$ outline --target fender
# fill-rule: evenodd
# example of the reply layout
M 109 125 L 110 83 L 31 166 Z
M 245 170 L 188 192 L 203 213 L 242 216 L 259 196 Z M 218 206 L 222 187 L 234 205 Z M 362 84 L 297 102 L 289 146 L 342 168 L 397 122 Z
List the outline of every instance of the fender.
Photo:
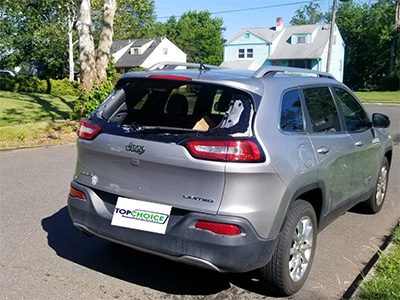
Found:
M 329 207 L 329 203 L 325 201 L 326 197 L 325 184 L 321 181 L 316 181 L 303 186 L 298 189 L 290 196 L 289 201 L 282 201 L 281 206 L 278 211 L 278 214 L 283 216 L 279 219 L 282 220 L 278 226 L 280 232 L 281 232 L 285 223 L 286 217 L 290 206 L 299 198 L 306 201 L 310 202 L 316 211 L 316 213 L 318 224 L 318 230 L 320 231 L 324 227 L 325 221 L 325 216 Z M 315 192 L 319 191 L 320 195 Z M 318 198 L 314 198 L 317 196 L 318 194 Z

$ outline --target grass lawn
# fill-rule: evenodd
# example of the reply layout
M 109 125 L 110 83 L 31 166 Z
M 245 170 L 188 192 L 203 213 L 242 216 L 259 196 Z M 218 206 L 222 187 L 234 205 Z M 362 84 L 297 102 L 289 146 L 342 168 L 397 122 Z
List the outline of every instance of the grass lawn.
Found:
M 66 121 L 69 117 L 73 109 L 77 96 L 58 96 L 46 94 L 24 93 L 16 93 L 5 91 L 0 91 L 0 149 L 11 149 L 25 147 L 33 147 L 64 144 L 75 142 L 76 136 L 77 122 L 71 121 Z M 53 122 L 60 119 L 62 121 Z
M 76 133 L 78 125 L 78 122 L 74 121 L 64 121 L 54 122 L 50 121 L 48 122 L 43 122 L 23 125 L 0 127 L 0 149 L 9 149 L 44 146 L 57 145 L 72 143 L 76 141 L 77 137 Z
M 373 91 L 375 92 L 355 92 L 355 95 L 364 103 L 375 103 L 400 104 L 400 91 L 390 92 L 389 91 L 385 92 L 379 92 Z
M 372 278 L 362 283 L 361 286 L 360 299 L 380 299 L 384 300 L 389 299 L 400 299 L 400 225 L 398 225 L 391 235 L 391 241 L 394 245 L 389 249 L 388 254 L 382 253 L 378 262 L 375 268 L 375 272 Z
M 74 103 L 77 98 L 76 96 L 58 96 L 46 94 L 24 93 L 16 93 L 5 91 L 0 91 L 0 127 L 21 124 L 51 120 L 64 120 L 69 118 L 69 116 L 73 109 Z

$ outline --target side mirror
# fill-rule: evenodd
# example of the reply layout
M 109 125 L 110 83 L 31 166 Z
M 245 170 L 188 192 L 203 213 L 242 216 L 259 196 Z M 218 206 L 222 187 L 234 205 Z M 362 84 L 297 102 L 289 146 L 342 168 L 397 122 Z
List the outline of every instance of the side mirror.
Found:
M 388 128 L 390 125 L 390 121 L 389 117 L 383 114 L 378 113 L 374 113 L 372 116 L 372 123 L 374 127 L 379 128 Z

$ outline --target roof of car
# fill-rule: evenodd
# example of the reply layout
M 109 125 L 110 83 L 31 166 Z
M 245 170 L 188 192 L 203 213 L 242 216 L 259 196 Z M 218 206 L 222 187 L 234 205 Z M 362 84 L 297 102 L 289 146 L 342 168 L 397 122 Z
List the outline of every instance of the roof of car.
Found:
M 145 72 L 133 72 L 124 74 L 120 79 L 152 77 L 163 79 L 178 79 L 189 78 L 189 80 L 206 82 L 214 84 L 222 84 L 249 91 L 260 95 L 264 92 L 265 82 L 269 82 L 280 85 L 280 89 L 285 89 L 291 86 L 326 84 L 338 83 L 331 74 L 327 73 L 304 69 L 275 66 L 261 68 L 257 71 L 247 70 L 229 69 L 212 66 L 203 66 L 203 70 L 198 68 L 194 69 L 189 69 L 175 68 L 178 66 L 182 67 L 182 63 L 171 65 L 167 63 L 156 65 Z M 186 66 L 191 67 L 199 66 L 201 65 L 187 63 Z

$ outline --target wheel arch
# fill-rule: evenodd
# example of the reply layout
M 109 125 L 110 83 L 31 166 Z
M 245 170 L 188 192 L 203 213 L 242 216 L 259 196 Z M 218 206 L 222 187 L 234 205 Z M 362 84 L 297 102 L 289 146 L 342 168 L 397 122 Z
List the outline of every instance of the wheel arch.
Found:
M 389 168 L 391 166 L 392 156 L 392 149 L 390 148 L 391 149 L 386 149 L 384 156 L 387 158 L 389 164 Z
M 323 182 L 315 182 L 306 185 L 300 188 L 294 193 L 288 206 L 286 212 L 286 214 L 290 207 L 296 200 L 303 200 L 310 203 L 314 209 L 317 219 L 318 229 L 321 229 L 321 226 L 323 226 L 323 213 L 326 209 L 325 204 L 325 188 Z

